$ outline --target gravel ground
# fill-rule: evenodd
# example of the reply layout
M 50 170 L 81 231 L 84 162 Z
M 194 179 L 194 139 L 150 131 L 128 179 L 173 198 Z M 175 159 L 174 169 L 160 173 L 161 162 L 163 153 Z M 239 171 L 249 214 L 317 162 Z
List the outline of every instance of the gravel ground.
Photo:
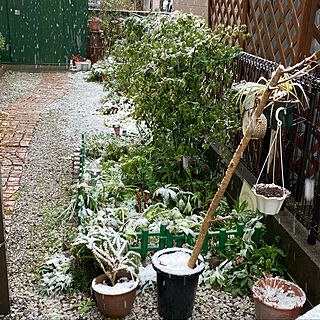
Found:
M 26 160 L 21 183 L 20 195 L 16 203 L 15 218 L 9 236 L 7 248 L 11 305 L 11 315 L 0 318 L 4 320 L 25 320 L 34 319 L 57 320 L 69 319 L 76 320 L 93 320 L 106 319 L 99 312 L 96 307 L 92 307 L 90 313 L 79 315 L 79 308 L 75 304 L 87 299 L 79 294 L 71 296 L 63 295 L 53 298 L 44 296 L 37 293 L 37 284 L 35 280 L 35 270 L 34 266 L 38 265 L 47 249 L 45 245 L 49 231 L 44 228 L 44 210 L 55 208 L 64 198 L 66 191 L 65 187 L 66 181 L 71 180 L 71 161 L 67 155 L 71 155 L 76 147 L 80 147 L 81 133 L 93 134 L 106 129 L 104 125 L 104 119 L 109 125 L 108 130 L 112 130 L 112 122 L 108 116 L 102 116 L 96 111 L 104 94 L 101 84 L 84 82 L 82 73 L 70 74 L 71 84 L 69 93 L 64 97 L 46 108 L 42 114 L 41 120 L 37 126 Z M 253 303 L 247 298 L 232 299 L 231 295 L 218 291 L 199 288 L 197 294 L 193 319 L 254 319 Z M 132 311 L 125 319 L 160 319 L 157 313 L 156 292 L 138 296 Z M 29 79 L 35 82 L 39 80 L 39 74 L 32 74 Z M 13 101 L 14 97 L 7 96 L 8 100 Z M 10 91 L 13 96 L 15 91 Z
M 2 110 L 10 104 L 14 102 L 24 96 L 32 92 L 39 83 L 41 81 L 42 77 L 41 73 L 14 72 L 12 73 L 7 72 L 2 76 L 0 76 L 0 110 Z

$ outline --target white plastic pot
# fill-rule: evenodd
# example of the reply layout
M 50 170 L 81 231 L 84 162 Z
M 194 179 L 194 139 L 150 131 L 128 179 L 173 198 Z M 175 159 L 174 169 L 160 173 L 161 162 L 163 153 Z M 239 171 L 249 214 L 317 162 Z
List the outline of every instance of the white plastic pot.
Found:
M 86 62 L 81 62 L 81 70 L 84 71 L 89 71 L 90 69 L 90 64 L 92 64 L 88 61 L 84 61 Z
M 284 193 L 282 197 L 266 197 L 256 193 L 256 188 L 257 184 L 252 187 L 252 191 L 256 197 L 257 203 L 257 207 L 259 211 L 265 214 L 272 215 L 279 213 L 281 207 L 285 199 L 290 195 L 290 191 L 283 187 Z M 267 186 L 271 188 L 274 187 L 278 187 L 283 188 L 273 183 L 271 184 L 258 184 Z
M 76 68 L 77 71 L 81 71 L 82 69 L 82 67 L 81 62 L 75 62 Z

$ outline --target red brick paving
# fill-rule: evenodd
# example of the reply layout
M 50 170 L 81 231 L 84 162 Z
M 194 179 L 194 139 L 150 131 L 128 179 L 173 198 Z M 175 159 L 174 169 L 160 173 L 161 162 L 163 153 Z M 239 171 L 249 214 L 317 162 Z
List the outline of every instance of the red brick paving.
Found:
M 8 115 L 0 122 L 0 156 L 2 180 L 2 185 L 5 215 L 5 223 L 7 230 L 11 223 L 15 202 L 18 195 L 23 166 L 28 148 L 31 142 L 35 126 L 40 119 L 40 115 L 44 108 L 65 95 L 69 88 L 69 79 L 67 73 L 43 73 L 42 80 L 32 93 L 9 105 L 4 111 Z

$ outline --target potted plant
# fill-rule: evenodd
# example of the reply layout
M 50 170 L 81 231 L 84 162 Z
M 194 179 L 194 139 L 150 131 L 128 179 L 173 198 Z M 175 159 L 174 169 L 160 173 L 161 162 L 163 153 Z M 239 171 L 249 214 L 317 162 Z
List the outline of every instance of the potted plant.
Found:
M 140 255 L 132 251 L 128 251 L 128 242 L 124 239 L 115 231 L 109 227 L 108 228 L 95 225 L 90 227 L 86 235 L 81 232 L 78 236 L 73 245 L 75 246 L 84 245 L 91 251 L 104 273 L 96 278 L 92 282 L 92 289 L 99 309 L 104 315 L 117 318 L 123 317 L 129 313 L 132 307 L 135 298 L 138 281 L 136 273 L 140 264 Z
M 306 300 L 306 296 L 303 290 L 295 284 L 286 280 L 278 278 L 263 278 L 256 280 L 252 288 L 253 296 L 255 303 L 255 313 L 258 320 L 278 319 L 283 320 L 292 320 L 297 318 Z
M 285 199 L 290 195 L 290 191 L 283 187 L 277 185 L 273 183 L 269 184 L 260 183 L 254 185 L 252 189 L 253 192 L 256 197 L 257 201 L 257 207 L 259 211 L 266 214 L 273 215 L 278 213 Z
M 94 17 L 88 21 L 90 22 L 89 23 L 90 31 L 100 31 L 102 22 L 100 18 L 98 17 Z
M 190 249 L 182 248 L 169 248 L 158 251 L 153 257 L 152 262 L 153 267 L 157 273 L 158 306 L 158 314 L 166 319 L 185 319 L 191 316 L 193 310 L 193 306 L 197 288 L 199 275 L 203 272 L 205 265 L 202 255 L 198 257 L 196 265 L 194 269 L 188 268 L 188 262 L 192 252 Z

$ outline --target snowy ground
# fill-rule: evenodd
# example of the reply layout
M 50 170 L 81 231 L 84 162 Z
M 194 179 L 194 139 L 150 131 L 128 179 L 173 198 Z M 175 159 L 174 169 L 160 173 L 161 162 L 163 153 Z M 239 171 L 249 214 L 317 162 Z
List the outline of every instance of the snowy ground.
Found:
M 82 132 L 91 135 L 101 131 L 112 130 L 112 125 L 120 121 L 119 115 L 113 116 L 101 116 L 97 110 L 105 94 L 101 84 L 84 81 L 82 73 L 70 74 L 71 87 L 68 94 L 45 109 L 35 132 L 26 160 L 21 182 L 20 195 L 16 203 L 14 221 L 9 236 L 7 251 L 10 286 L 11 314 L 0 319 L 6 320 L 13 319 L 17 320 L 42 319 L 50 320 L 77 319 L 104 319 L 95 306 L 87 314 L 79 314 L 79 308 L 74 304 L 90 299 L 77 294 L 71 296 L 65 295 L 60 295 L 54 298 L 40 295 L 37 291 L 37 283 L 35 279 L 35 269 L 41 262 L 48 249 L 45 244 L 47 240 L 48 230 L 45 229 L 43 217 L 46 210 L 54 209 L 64 201 L 66 194 L 66 186 L 71 179 L 71 165 L 70 156 L 76 148 L 80 146 Z M 218 291 L 198 288 L 194 311 L 193 319 L 254 319 L 254 310 L 252 301 L 248 298 L 242 298 L 232 299 L 231 295 Z M 138 296 L 132 311 L 125 319 L 160 319 L 157 313 L 156 292 Z M 10 102 L 16 100 L 14 90 L 9 92 L 6 100 Z M 39 74 L 27 75 L 31 83 L 34 75 L 34 83 L 39 81 Z M 1 107 L 5 107 L 5 100 L 1 102 Z

